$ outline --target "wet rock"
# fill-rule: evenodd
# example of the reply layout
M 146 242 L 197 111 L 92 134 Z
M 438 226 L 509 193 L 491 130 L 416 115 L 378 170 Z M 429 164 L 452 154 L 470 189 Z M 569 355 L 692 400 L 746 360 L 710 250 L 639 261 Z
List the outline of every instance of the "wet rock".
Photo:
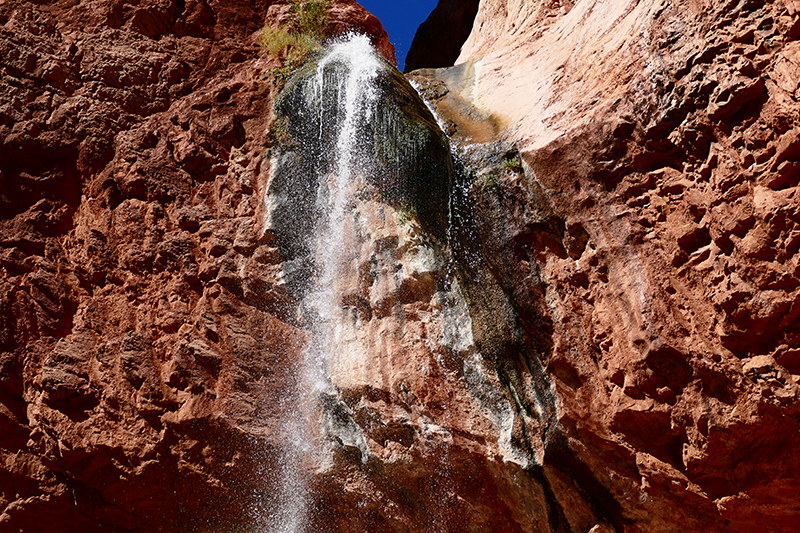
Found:
M 353 160 L 366 162 L 366 168 L 357 169 L 365 186 L 374 188 L 366 194 L 377 194 L 401 208 L 414 213 L 438 238 L 443 239 L 446 231 L 447 201 L 451 175 L 451 165 L 448 141 L 423 102 L 405 78 L 389 62 L 383 62 L 378 71 L 376 89 L 378 102 L 391 101 L 391 106 L 378 105 L 369 124 L 356 124 L 360 143 Z M 335 84 L 329 83 L 317 94 L 317 61 L 310 61 L 298 72 L 282 91 L 275 103 L 276 121 L 284 124 L 286 135 L 273 154 L 275 173 L 267 193 L 268 214 L 267 229 L 275 233 L 288 259 L 309 254 L 308 248 L 316 230 L 314 221 L 320 218 L 320 206 L 315 206 L 320 177 L 334 169 L 335 162 L 331 160 L 338 134 L 334 129 L 339 122 L 328 119 L 339 114 Z M 351 66 L 340 59 L 335 59 L 325 66 L 324 80 L 343 79 Z
M 794 210 L 797 112 L 793 7 L 744 3 L 716 8 L 695 19 L 660 1 L 613 5 L 613 26 L 597 18 L 592 3 L 537 5 L 483 2 L 455 67 L 417 71 L 422 87 L 439 87 L 428 92 L 443 123 L 451 124 L 455 139 L 469 148 L 479 139 L 488 150 L 500 136 L 520 151 L 524 177 L 484 171 L 478 162 L 469 203 L 478 209 L 476 228 L 487 227 L 479 242 L 491 242 L 494 271 L 523 321 L 522 336 L 538 348 L 559 400 L 558 425 L 569 435 L 568 445 L 586 464 L 613 467 L 620 478 L 596 478 L 602 488 L 641 529 L 667 531 L 677 522 L 689 529 L 746 531 L 765 527 L 753 503 L 780 500 L 781 486 L 798 476 L 798 454 L 728 457 L 734 447 L 786 449 L 794 439 L 794 377 L 798 329 L 791 324 L 798 287 Z M 770 508 L 769 527 L 781 529 L 794 513 L 784 501 Z M 478 138 L 468 117 L 491 117 L 501 127 L 492 135 Z M 635 462 L 624 451 L 600 445 L 611 440 L 637 452 Z M 775 468 L 779 479 L 767 478 L 754 471 Z M 539 218 L 522 215 L 526 209 L 539 213 Z M 781 368 L 780 356 L 794 369 Z

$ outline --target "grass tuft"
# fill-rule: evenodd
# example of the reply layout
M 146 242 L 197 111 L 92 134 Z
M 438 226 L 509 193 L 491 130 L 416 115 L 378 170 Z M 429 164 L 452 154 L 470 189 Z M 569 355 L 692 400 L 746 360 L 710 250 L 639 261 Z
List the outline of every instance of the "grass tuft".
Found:
M 290 12 L 293 16 L 293 29 L 294 33 L 310 36 L 320 42 L 324 37 L 328 19 L 327 9 L 329 8 L 330 0 L 290 0 Z
M 271 78 L 277 82 L 285 82 L 297 68 L 301 66 L 308 58 L 310 54 L 321 49 L 321 42 L 324 37 L 328 22 L 327 10 L 330 4 L 330 0 L 290 0 L 290 14 L 291 20 L 287 27 L 273 28 L 265 26 L 258 38 L 258 43 L 260 47 L 268 52 L 271 56 L 282 60 L 283 65 L 263 73 L 261 78 Z
M 522 172 L 522 166 L 520 158 L 518 155 L 505 159 L 502 164 L 504 170 L 515 172 Z

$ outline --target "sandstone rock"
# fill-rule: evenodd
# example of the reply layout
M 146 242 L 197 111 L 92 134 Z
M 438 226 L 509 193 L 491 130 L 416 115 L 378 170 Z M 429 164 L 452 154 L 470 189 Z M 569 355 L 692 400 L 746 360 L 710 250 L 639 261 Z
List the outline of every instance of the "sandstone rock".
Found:
M 261 199 L 269 172 L 264 156 L 271 142 L 266 135 L 274 86 L 260 77 L 273 61 L 254 44 L 274 2 L 107 2 L 99 0 L 74 4 L 0 3 L 1 90 L 0 115 L 0 378 L 0 529 L 54 531 L 173 531 L 200 528 L 229 531 L 253 520 L 255 492 L 269 489 L 268 477 L 258 474 L 275 466 L 267 429 L 275 426 L 266 397 L 280 397 L 305 334 L 290 324 L 292 302 L 270 269 L 281 260 L 260 235 Z M 330 13 L 333 31 L 353 29 L 369 32 L 390 59 L 393 53 L 379 22 L 354 2 L 337 2 Z
M 542 6 L 521 3 L 483 2 L 455 68 L 420 70 L 442 119 L 472 154 L 473 125 L 464 116 L 492 117 L 501 131 L 479 139 L 498 154 L 503 152 L 490 142 L 503 137 L 521 153 L 525 177 L 510 180 L 497 170 L 494 178 L 470 189 L 477 216 L 482 245 L 512 298 L 526 338 L 535 342 L 559 400 L 558 427 L 567 428 L 569 447 L 596 476 L 599 468 L 614 468 L 614 478 L 595 478 L 631 524 L 618 530 L 668 531 L 678 522 L 684 530 L 724 531 L 783 530 L 796 512 L 780 498 L 783 484 L 797 477 L 798 455 L 792 451 L 796 409 L 793 372 L 772 361 L 782 358 L 795 369 L 797 280 L 795 134 L 798 105 L 792 67 L 795 54 L 793 8 L 783 4 L 732 3 L 696 15 L 659 1 L 649 2 L 565 3 Z M 523 216 L 524 208 L 511 208 L 510 196 L 548 216 L 535 220 Z M 736 455 L 733 449 L 781 449 L 779 454 Z M 486 155 L 465 158 L 480 177 Z M 775 469 L 776 478 L 755 473 L 760 468 Z
M 312 478 L 313 506 L 326 511 L 310 518 L 309 528 L 330 531 L 792 531 L 798 516 L 793 489 L 800 474 L 798 428 L 800 220 L 797 196 L 797 2 L 731 2 L 699 8 L 689 3 L 588 1 L 573 3 L 482 2 L 456 68 L 418 72 L 452 137 L 463 146 L 450 214 L 454 277 L 430 233 L 366 188 L 358 211 L 364 222 L 349 229 L 358 272 L 340 281 L 347 351 L 333 366 L 338 392 L 325 401 L 325 425 L 332 436 L 329 469 Z M 286 7 L 272 2 L 91 2 L 70 3 L 0 3 L 0 412 L 0 524 L 10 530 L 125 531 L 242 530 L 262 525 L 281 484 L 286 408 L 309 335 L 288 277 L 292 259 L 273 232 L 262 232 L 268 208 L 262 201 L 272 175 L 270 105 L 276 88 L 260 75 L 277 64 L 253 44 L 264 23 L 278 23 Z M 392 53 L 377 21 L 349 0 L 332 5 L 333 26 L 368 28 L 387 59 Z

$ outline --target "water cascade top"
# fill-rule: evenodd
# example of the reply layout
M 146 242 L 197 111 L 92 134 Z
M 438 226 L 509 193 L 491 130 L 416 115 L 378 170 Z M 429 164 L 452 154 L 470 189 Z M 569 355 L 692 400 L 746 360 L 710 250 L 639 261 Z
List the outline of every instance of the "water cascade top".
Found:
M 338 188 L 364 186 L 381 199 L 415 213 L 423 225 L 434 235 L 445 238 L 452 167 L 448 141 L 421 98 L 397 69 L 374 52 L 366 36 L 357 35 L 332 45 L 325 54 L 305 64 L 288 83 L 276 100 L 274 109 L 277 149 L 273 151 L 274 171 L 267 193 L 268 210 L 275 223 L 266 225 L 275 232 L 288 259 L 296 259 L 310 254 L 310 243 L 320 220 Z M 347 143 L 351 149 L 343 151 L 342 143 Z

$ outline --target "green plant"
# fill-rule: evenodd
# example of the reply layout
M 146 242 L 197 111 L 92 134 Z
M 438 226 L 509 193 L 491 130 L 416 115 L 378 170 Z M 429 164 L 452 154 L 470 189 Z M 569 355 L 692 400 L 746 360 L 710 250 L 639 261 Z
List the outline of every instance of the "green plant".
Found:
M 327 24 L 328 18 L 327 10 L 330 4 L 330 0 L 290 0 L 290 12 L 293 16 L 293 29 L 294 33 L 305 35 L 309 36 L 319 41 L 323 38 Z
M 477 171 L 474 167 L 470 166 L 465 166 L 464 173 L 465 171 L 465 182 L 470 185 L 476 181 L 478 177 Z
M 265 71 L 260 74 L 260 79 L 269 79 L 278 84 L 282 85 L 286 82 L 302 63 L 301 61 L 300 63 L 293 61 L 286 61 L 282 66 L 273 68 Z
M 483 190 L 496 188 L 498 185 L 498 177 L 495 170 L 482 176 L 479 185 Z
M 314 46 L 314 40 L 309 36 L 288 31 L 284 28 L 273 28 L 265 26 L 258 38 L 258 43 L 261 48 L 265 50 L 272 56 L 278 58 L 287 58 L 294 51 L 298 49 L 309 48 Z
M 516 155 L 510 158 L 504 159 L 502 166 L 504 170 L 515 172 L 521 172 L 522 168 L 521 161 L 519 155 Z
M 271 78 L 276 81 L 285 82 L 297 68 L 303 64 L 311 53 L 320 49 L 328 19 L 327 10 L 331 0 L 290 0 L 290 21 L 287 27 L 272 28 L 265 25 L 257 40 L 260 47 L 268 52 L 271 56 L 282 60 L 282 66 L 274 68 L 262 73 L 262 78 Z
M 279 116 L 274 119 L 269 128 L 269 133 L 273 140 L 285 146 L 294 144 L 291 136 L 289 120 L 286 116 Z
M 416 216 L 417 212 L 416 206 L 412 205 L 405 201 L 401 201 L 398 211 L 398 225 L 404 225 L 412 220 Z
M 498 179 L 501 174 L 501 170 L 497 167 L 489 168 L 485 169 L 479 173 L 473 168 L 469 167 L 467 170 L 467 179 L 471 189 L 475 189 L 485 191 L 499 187 Z

